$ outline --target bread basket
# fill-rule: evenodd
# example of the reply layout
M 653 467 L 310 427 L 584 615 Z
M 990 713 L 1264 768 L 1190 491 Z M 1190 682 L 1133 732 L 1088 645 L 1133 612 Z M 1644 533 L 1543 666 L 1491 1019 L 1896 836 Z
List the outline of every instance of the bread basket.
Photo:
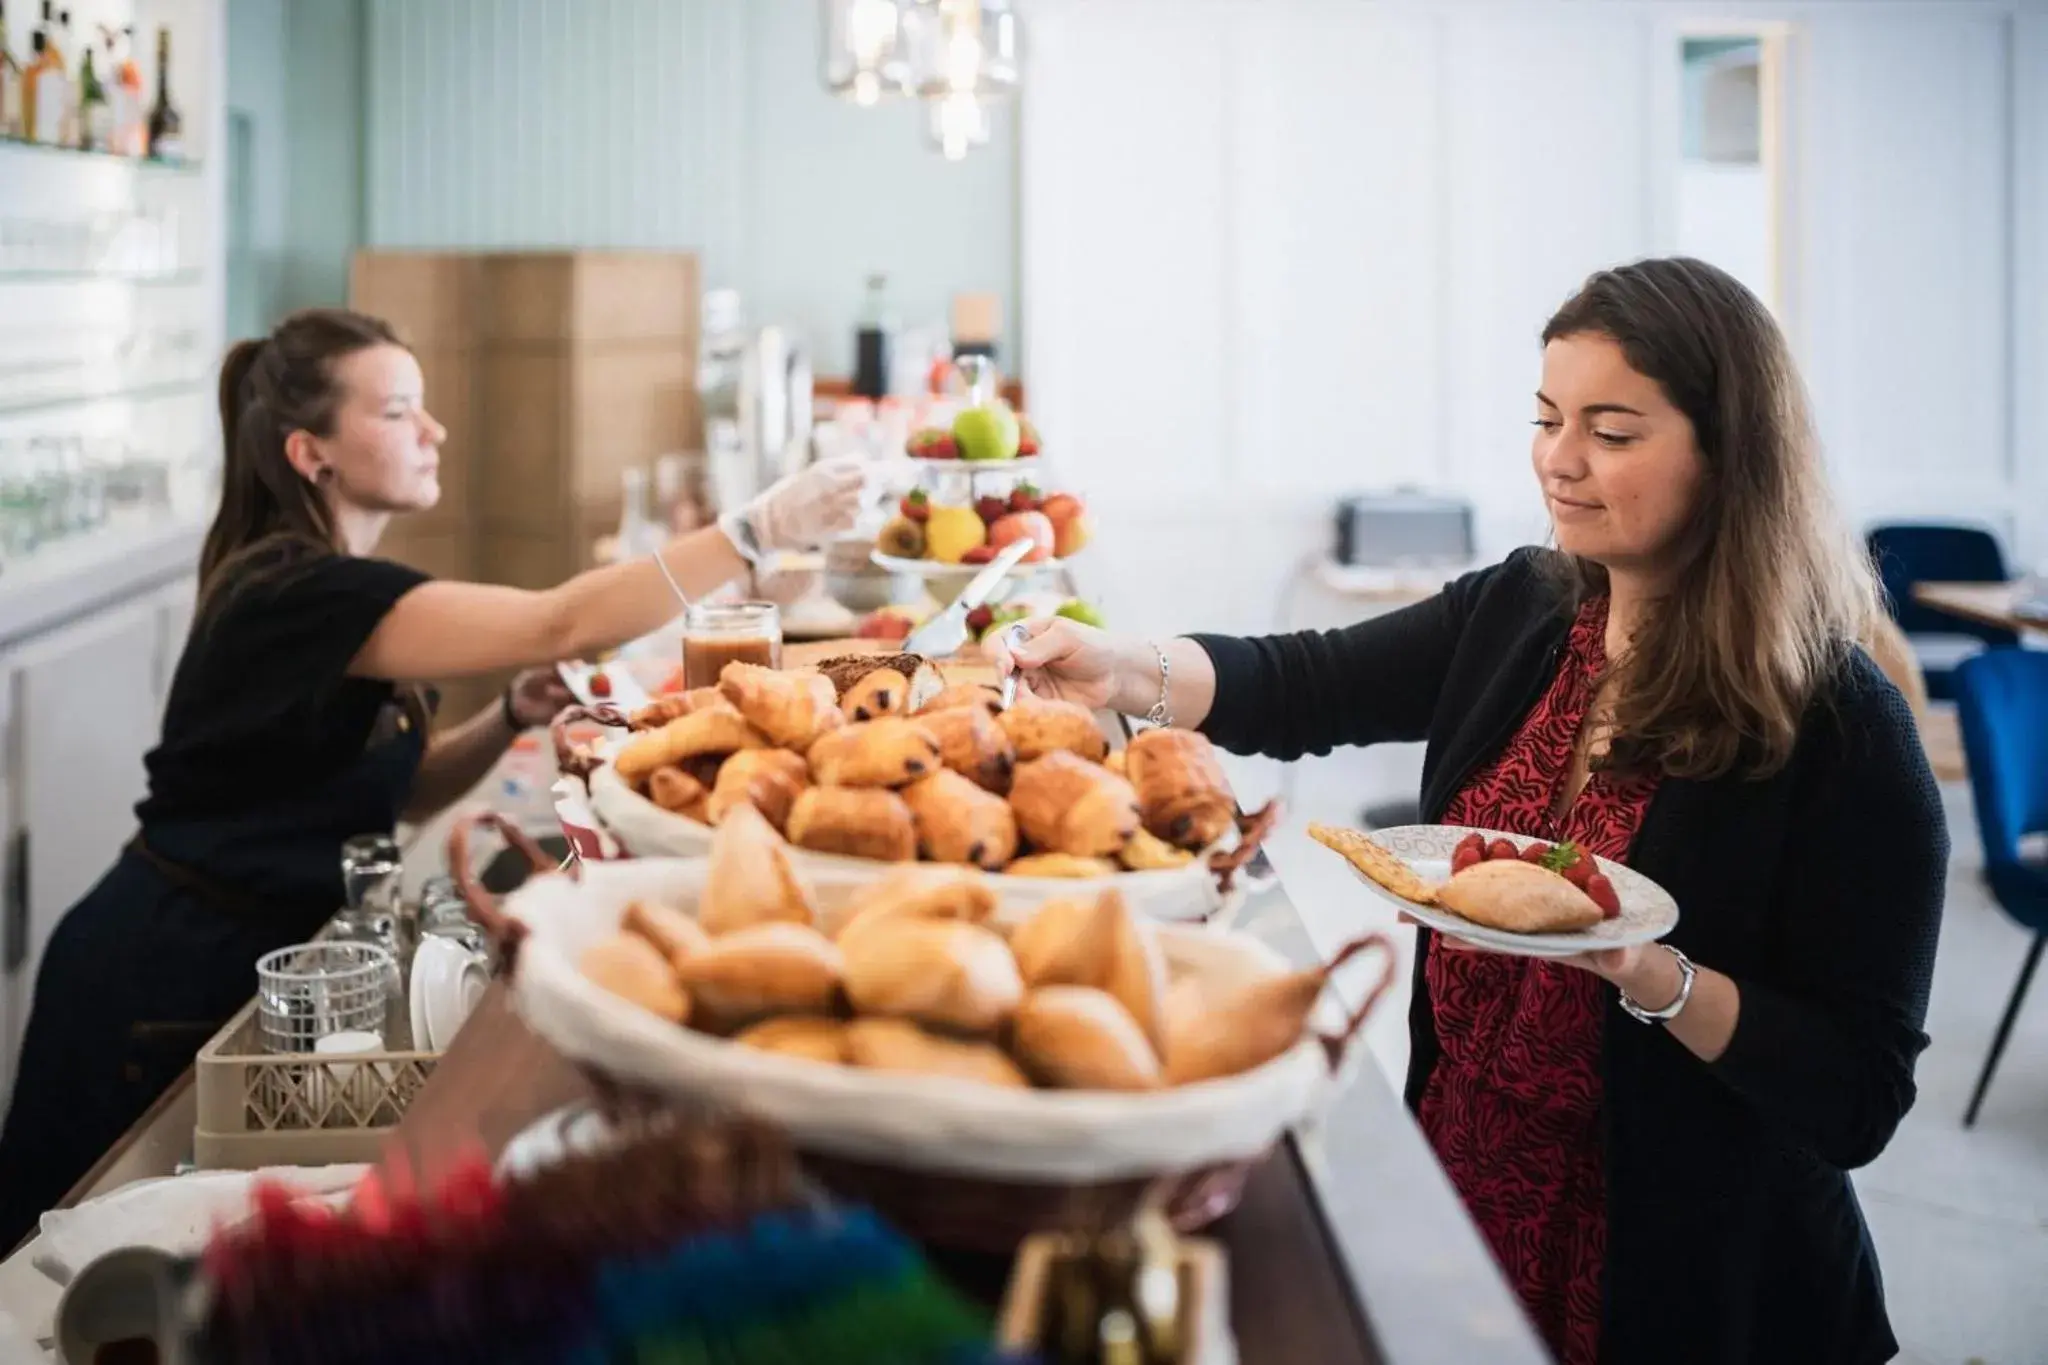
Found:
M 1278 806 L 1272 803 L 1240 820 L 1238 827 L 1180 868 L 1123 872 L 1097 878 L 1049 878 L 990 873 L 990 882 L 1005 906 L 1028 907 L 1048 899 L 1116 888 L 1133 908 L 1154 919 L 1193 921 L 1225 918 L 1260 888 L 1260 881 L 1245 870 L 1278 817 Z M 579 752 L 568 741 L 566 726 L 580 720 L 623 729 L 626 719 L 614 707 L 568 708 L 553 726 L 560 771 L 586 784 L 588 810 L 600 829 L 626 856 L 694 858 L 709 854 L 714 827 L 660 807 L 619 777 L 609 761 L 621 740 L 602 742 L 595 752 Z M 889 875 L 895 864 L 795 848 L 791 855 L 808 872 L 872 882 Z
M 656 1095 L 667 1103 L 743 1112 L 785 1127 L 825 1180 L 848 1196 L 869 1201 L 921 1238 L 943 1245 L 1007 1251 L 1032 1232 L 1124 1219 L 1147 1199 L 1160 1201 L 1184 1231 L 1204 1225 L 1234 1206 L 1250 1171 L 1288 1130 L 1317 1112 L 1349 1078 L 1348 1046 L 1393 977 L 1395 953 L 1383 934 L 1348 945 L 1336 962 L 1374 948 L 1387 960 L 1381 982 L 1348 1018 L 1326 994 L 1309 1031 L 1289 1052 L 1243 1075 L 1143 1094 L 999 1089 L 924 1076 L 868 1071 L 763 1052 L 668 1023 L 588 982 L 573 965 L 584 946 L 613 931 L 629 902 L 652 897 L 694 912 L 708 865 L 703 860 L 633 859 L 560 871 L 510 823 L 486 812 L 460 822 L 450 839 L 450 860 L 477 919 L 499 941 L 515 1007 L 529 1027 L 605 1088 Z M 1224 981 L 1290 969 L 1270 948 L 1243 934 L 1172 924 L 1153 926 L 1173 975 L 1197 973 Z M 472 875 L 467 843 L 477 824 L 493 824 L 534 860 L 537 875 L 499 904 Z M 812 874 L 826 909 L 865 885 L 826 874 Z

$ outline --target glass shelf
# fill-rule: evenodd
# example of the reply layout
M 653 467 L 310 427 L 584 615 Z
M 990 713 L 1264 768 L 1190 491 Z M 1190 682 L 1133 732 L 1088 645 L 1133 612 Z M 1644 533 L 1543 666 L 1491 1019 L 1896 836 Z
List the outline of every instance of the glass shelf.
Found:
M 144 384 L 92 392 L 19 400 L 0 399 L 0 417 L 75 408 L 96 403 L 168 397 L 200 392 L 206 387 L 206 380 L 188 379 Z
M 140 286 L 173 286 L 200 283 L 204 278 L 204 273 L 196 268 L 172 271 L 140 272 L 78 270 L 11 270 L 0 267 L 0 284 L 46 283 L 117 282 Z
M 79 149 L 8 136 L 0 136 L 0 147 L 15 148 L 51 156 L 75 158 L 92 161 L 118 163 L 156 172 L 187 175 L 196 174 L 202 169 L 202 163 L 196 160 L 161 161 L 124 155 L 108 151 Z

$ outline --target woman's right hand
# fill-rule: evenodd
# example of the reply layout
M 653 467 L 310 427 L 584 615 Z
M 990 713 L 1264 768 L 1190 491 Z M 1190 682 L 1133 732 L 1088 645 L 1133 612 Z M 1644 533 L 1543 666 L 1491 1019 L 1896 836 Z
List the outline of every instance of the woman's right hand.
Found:
M 999 677 L 1021 672 L 1020 685 L 1038 697 L 1075 702 L 1093 709 L 1114 708 L 1125 675 L 1129 643 L 1104 631 L 1061 617 L 1031 617 L 990 635 L 983 645 Z M 1022 640 L 1012 644 L 1013 633 L 1022 633 Z

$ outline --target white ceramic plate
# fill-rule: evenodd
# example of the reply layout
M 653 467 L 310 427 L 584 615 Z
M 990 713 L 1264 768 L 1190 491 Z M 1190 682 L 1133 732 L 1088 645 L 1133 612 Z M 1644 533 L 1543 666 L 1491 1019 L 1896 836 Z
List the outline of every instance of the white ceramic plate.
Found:
M 1668 935 L 1678 922 L 1679 912 L 1674 900 L 1660 885 L 1624 866 L 1602 858 L 1596 860 L 1615 888 L 1621 911 L 1620 916 L 1583 931 L 1549 934 L 1520 934 L 1478 925 L 1439 906 L 1422 905 L 1394 895 L 1353 867 L 1352 871 L 1364 885 L 1423 925 L 1503 953 L 1533 957 L 1563 957 L 1583 952 L 1657 941 Z M 1476 832 L 1489 840 L 1504 838 L 1521 848 L 1538 841 L 1524 836 L 1460 826 L 1412 825 L 1370 831 L 1370 838 L 1405 860 L 1425 881 L 1440 882 L 1448 878 L 1453 849 L 1467 835 Z
M 918 466 L 968 473 L 1003 472 L 1026 472 L 1042 466 L 1044 457 L 1041 453 L 1004 460 L 970 460 L 957 457 L 939 457 L 904 455 L 905 459 Z
M 870 554 L 873 563 L 891 572 L 914 575 L 928 579 L 958 578 L 969 581 L 988 566 L 984 564 L 948 563 L 930 559 L 913 559 L 890 555 L 876 549 Z M 1021 562 L 1005 572 L 1004 579 L 1028 577 L 1053 571 L 1062 567 L 1065 561 L 1049 558 L 1044 560 Z

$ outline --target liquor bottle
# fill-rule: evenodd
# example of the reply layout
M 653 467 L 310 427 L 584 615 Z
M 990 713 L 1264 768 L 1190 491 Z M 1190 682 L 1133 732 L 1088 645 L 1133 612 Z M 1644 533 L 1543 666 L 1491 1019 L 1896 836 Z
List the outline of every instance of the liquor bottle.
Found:
M 135 55 L 135 27 L 129 24 L 122 29 L 122 54 L 116 74 L 113 101 L 115 110 L 117 150 L 124 155 L 140 157 L 147 152 L 147 116 L 141 71 Z
M 0 138 L 19 138 L 23 136 L 22 117 L 22 99 L 23 71 L 13 54 L 6 27 L 4 0 L 0 0 Z
M 50 0 L 42 0 L 42 22 L 32 38 L 32 60 L 24 78 L 23 97 L 24 137 L 37 142 L 54 145 L 60 141 L 69 104 L 69 82 L 57 41 Z
M 78 125 L 78 144 L 82 149 L 96 151 L 111 151 L 113 131 L 113 111 L 95 65 L 95 55 L 89 44 L 84 52 L 79 80 Z M 108 55 L 111 69 L 111 39 L 108 39 Z
M 160 26 L 158 30 L 157 55 L 158 74 L 156 98 L 149 115 L 147 153 L 150 158 L 160 160 L 177 160 L 183 156 L 182 131 L 182 118 L 171 98 L 169 87 L 170 57 L 170 37 L 168 27 Z
M 59 145 L 69 148 L 80 146 L 81 136 L 79 112 L 77 70 L 79 62 L 79 53 L 71 26 L 70 10 L 59 11 L 58 24 L 49 42 L 56 53 L 59 68 L 64 74 L 64 96 L 61 109 L 61 122 L 56 139 Z
M 888 395 L 891 387 L 891 345 L 894 328 L 889 309 L 886 275 L 876 274 L 868 276 L 864 306 L 856 335 L 856 358 L 853 388 L 854 395 L 872 400 L 878 400 Z

